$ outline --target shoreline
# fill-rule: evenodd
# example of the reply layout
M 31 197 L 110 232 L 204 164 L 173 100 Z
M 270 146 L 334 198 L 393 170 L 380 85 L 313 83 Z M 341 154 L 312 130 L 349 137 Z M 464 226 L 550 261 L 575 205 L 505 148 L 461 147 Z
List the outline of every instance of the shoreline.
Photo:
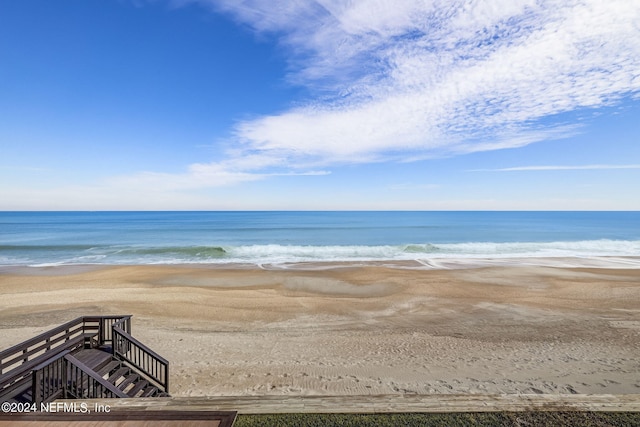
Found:
M 460 269 L 432 269 L 392 268 L 382 265 L 303 265 L 287 268 L 269 269 L 192 265 L 166 265 L 27 268 L 29 275 L 18 269 L 0 268 L 0 292 L 3 297 L 0 312 L 0 350 L 73 318 L 91 314 L 133 314 L 133 334 L 171 362 L 172 396 L 344 395 L 406 394 L 539 394 L 631 394 L 640 392 L 640 362 L 636 359 L 640 341 L 640 270 L 594 266 L 570 268 L 524 265 L 497 265 Z
M 327 261 L 299 261 L 274 263 L 224 262 L 164 263 L 131 263 L 115 264 L 99 263 L 47 264 L 25 265 L 21 264 L 9 265 L 0 265 L 0 274 L 49 275 L 62 275 L 86 272 L 107 268 L 130 267 L 143 267 L 148 266 L 202 269 L 275 270 L 312 270 L 316 271 L 345 268 L 380 267 L 398 269 L 431 270 L 443 270 L 472 269 L 490 267 L 519 267 L 526 266 L 539 267 L 562 268 L 629 269 L 640 269 L 640 256 L 564 256 L 554 257 L 544 256 L 536 257 L 532 256 L 522 257 L 513 256 L 487 257 L 434 257 L 422 259 L 406 260 L 349 260 Z

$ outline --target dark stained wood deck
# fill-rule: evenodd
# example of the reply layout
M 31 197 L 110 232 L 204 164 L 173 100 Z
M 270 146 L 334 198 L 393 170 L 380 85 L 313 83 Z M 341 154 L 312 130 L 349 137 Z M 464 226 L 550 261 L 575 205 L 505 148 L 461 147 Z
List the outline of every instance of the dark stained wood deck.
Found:
M 75 357 L 85 365 L 91 369 L 95 371 L 99 370 L 103 366 L 107 365 L 107 363 L 112 361 L 112 355 L 102 350 L 96 349 L 84 349 L 74 353 L 74 357 Z
M 235 411 L 160 411 L 152 413 L 132 412 L 121 411 L 114 413 L 84 414 L 68 414 L 63 413 L 55 414 L 30 414 L 7 416 L 0 415 L 0 427 L 64 427 L 68 426 L 75 427 L 232 427 L 237 414 Z

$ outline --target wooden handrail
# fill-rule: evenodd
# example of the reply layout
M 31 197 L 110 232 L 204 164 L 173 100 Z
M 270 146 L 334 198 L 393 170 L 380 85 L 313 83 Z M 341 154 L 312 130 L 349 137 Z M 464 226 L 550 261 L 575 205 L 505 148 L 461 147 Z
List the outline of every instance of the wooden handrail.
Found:
M 68 341 L 68 346 L 59 346 L 49 351 L 48 352 L 18 366 L 1 375 L 0 376 L 0 396 L 20 383 L 24 383 L 32 375 L 32 371 L 44 363 L 45 364 L 49 362 L 51 357 L 56 357 L 58 353 L 63 352 L 83 344 L 84 338 L 83 336 L 78 336 Z
M 82 322 L 83 317 L 79 317 L 61 325 L 56 327 L 48 331 L 44 332 L 37 336 L 23 342 L 17 344 L 7 349 L 0 352 L 0 359 L 5 358 L 7 354 L 10 354 L 26 346 L 27 347 L 44 340 L 49 337 L 56 334 L 66 330 L 73 326 Z
M 131 322 L 130 320 L 132 316 L 130 315 L 128 316 L 123 316 L 123 317 L 112 324 L 112 330 L 116 328 L 117 328 L 124 332 L 128 334 L 131 334 Z
M 166 364 L 170 362 L 157 353 L 131 335 L 124 331 L 120 330 L 119 333 L 125 337 L 128 340 L 132 342 L 139 347 L 160 361 Z
M 9 372 L 18 367 L 14 365 L 22 360 L 22 364 L 26 363 L 35 358 L 41 356 L 36 354 L 44 350 L 45 353 L 52 350 L 52 347 L 59 347 L 64 346 L 64 342 L 84 333 L 94 333 L 98 335 L 101 333 L 100 327 L 105 320 L 115 319 L 124 320 L 130 319 L 131 315 L 123 315 L 121 316 L 89 316 L 79 317 L 64 324 L 42 333 L 35 337 L 20 343 L 0 352 L 0 377 L 4 374 L 7 367 Z M 88 326 L 93 322 L 99 322 L 94 326 Z M 104 344 L 101 337 L 100 345 Z
M 0 352 L 0 361 L 12 353 L 14 353 L 18 350 L 31 346 L 45 340 L 50 337 L 66 330 L 81 323 L 85 323 L 93 321 L 100 321 L 106 319 L 131 319 L 131 315 L 114 315 L 110 316 L 84 316 L 76 318 L 52 329 L 44 332 L 37 336 L 15 345 Z
M 112 329 L 112 325 L 116 323 L 120 323 L 128 320 L 133 316 L 129 315 L 115 315 L 111 316 L 84 316 L 85 322 L 98 322 L 97 330 L 98 332 L 100 345 L 103 345 L 107 342 L 113 341 L 111 335 Z M 125 330 L 130 333 L 130 321 L 127 322 L 129 328 Z
M 128 395 L 114 385 L 110 383 L 100 376 L 71 354 L 66 354 L 65 358 L 69 363 L 79 369 L 92 379 L 103 387 L 111 392 L 117 397 L 121 398 L 125 398 L 129 397 Z M 99 398 L 105 396 L 86 396 L 92 398 Z
M 132 336 L 114 324 L 113 329 L 113 355 L 129 363 L 143 374 L 151 379 L 167 393 L 169 386 L 169 362 L 164 358 Z M 122 340 L 115 338 L 119 336 Z M 120 347 L 127 347 L 125 350 Z
M 25 347 L 20 352 L 20 349 L 13 354 L 4 359 L 4 360 L 0 365 L 0 369 L 4 372 L 7 367 L 7 372 L 40 357 L 47 353 L 56 352 L 74 345 L 77 340 L 77 338 L 86 336 L 82 333 L 82 329 L 71 330 L 70 328 L 68 333 L 59 336 L 53 339 L 47 340 L 35 345 L 33 348 Z
M 38 405 L 44 402 L 49 402 L 59 396 L 65 397 L 66 381 L 67 376 L 66 373 L 64 357 L 70 353 L 70 350 L 66 350 L 52 358 L 48 359 L 32 369 L 32 402 Z M 63 358 L 61 366 L 53 370 L 58 374 L 52 378 L 47 375 L 51 371 L 50 367 Z M 57 384 L 57 388 L 52 388 L 56 386 Z
M 70 350 L 66 350 L 52 358 L 48 358 L 48 359 L 31 369 L 34 371 L 41 370 L 52 362 L 61 358 L 62 358 L 71 353 L 71 351 Z
M 0 352 L 0 373 L 2 372 L 2 368 L 7 363 L 3 363 L 3 360 L 7 359 L 11 356 L 13 356 L 37 344 L 48 343 L 47 340 L 56 335 L 65 331 L 70 330 L 74 327 L 78 326 L 83 322 L 83 318 L 79 317 L 64 324 L 54 328 L 26 341 L 17 344 L 7 349 Z M 16 358 L 10 360 L 13 362 Z

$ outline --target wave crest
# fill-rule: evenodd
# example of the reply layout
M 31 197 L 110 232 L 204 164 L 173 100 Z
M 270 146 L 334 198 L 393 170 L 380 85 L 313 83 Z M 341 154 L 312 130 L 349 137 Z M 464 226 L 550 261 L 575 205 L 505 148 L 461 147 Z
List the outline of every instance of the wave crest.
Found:
M 447 258 L 522 258 L 595 257 L 599 256 L 640 257 L 640 240 L 587 240 L 589 241 L 531 242 L 477 242 L 455 243 L 416 243 L 400 245 L 342 245 L 326 246 L 269 244 L 264 245 L 210 246 L 172 246 L 162 247 L 66 245 L 58 246 L 0 246 L 0 265 L 31 265 L 44 263 L 69 264 L 93 263 L 98 264 L 147 264 L 212 263 L 251 263 L 255 264 L 308 262 L 399 261 L 415 260 L 419 262 Z

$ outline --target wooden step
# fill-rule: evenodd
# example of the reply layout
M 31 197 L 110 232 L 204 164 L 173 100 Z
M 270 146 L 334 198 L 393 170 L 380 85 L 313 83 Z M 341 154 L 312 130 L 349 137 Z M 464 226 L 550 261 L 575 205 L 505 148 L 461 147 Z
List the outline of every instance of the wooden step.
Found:
M 131 374 L 126 377 L 124 381 L 123 381 L 117 386 L 120 390 L 125 391 L 126 387 L 138 380 L 139 376 L 136 374 Z
M 158 393 L 158 388 L 153 386 L 149 386 L 151 387 L 147 387 L 143 392 L 140 397 L 152 397 L 157 391 Z
M 109 382 L 115 385 L 117 381 L 119 378 L 124 376 L 129 372 L 129 368 L 126 367 L 122 367 L 115 372 L 116 373 L 111 374 L 107 380 Z
M 137 394 L 141 391 L 149 384 L 148 381 L 144 380 L 139 380 L 132 389 L 127 392 L 127 393 L 129 397 L 136 397 Z
M 97 372 L 99 375 L 106 379 L 114 369 L 120 366 L 120 362 L 118 361 L 113 360 L 103 367 L 98 371 Z
M 77 352 L 73 355 L 81 362 L 91 369 L 95 371 L 99 369 L 109 363 L 112 359 L 112 355 L 103 351 L 95 349 L 85 349 Z
M 23 392 L 14 394 L 13 397 L 9 398 L 7 401 L 11 403 L 24 403 L 31 402 L 32 400 L 31 388 L 29 386 L 29 389 Z M 3 398 L 3 402 L 4 400 L 6 398 Z

